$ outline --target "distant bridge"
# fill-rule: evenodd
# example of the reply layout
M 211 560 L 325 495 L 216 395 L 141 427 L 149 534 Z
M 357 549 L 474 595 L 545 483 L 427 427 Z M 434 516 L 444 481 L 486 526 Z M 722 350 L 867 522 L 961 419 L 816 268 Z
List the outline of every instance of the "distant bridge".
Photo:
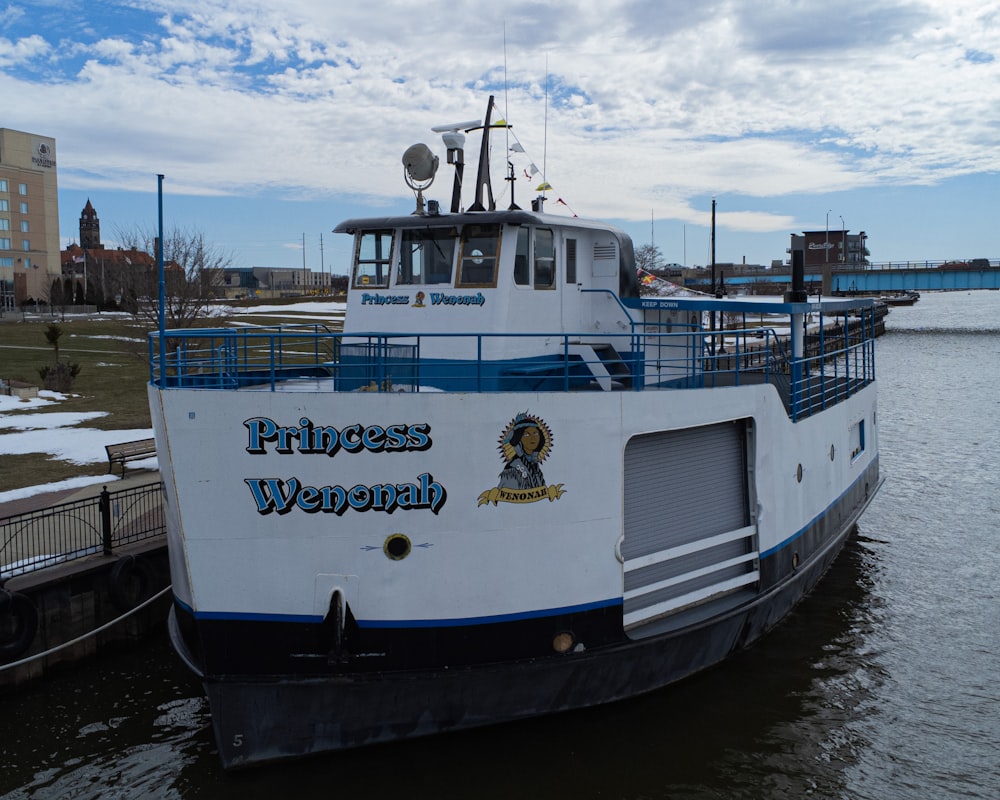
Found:
M 836 293 L 883 293 L 913 291 L 951 291 L 981 289 L 1000 289 L 1000 263 L 982 260 L 986 264 L 974 266 L 960 262 L 898 262 L 858 267 L 832 266 L 831 290 Z M 739 287 L 762 283 L 789 284 L 791 279 L 790 268 L 784 267 L 736 274 L 726 274 L 723 279 L 726 286 Z M 818 290 L 822 283 L 822 273 L 810 271 L 805 274 L 806 285 Z M 711 286 L 710 273 L 703 278 L 687 279 L 684 283 L 688 286 Z

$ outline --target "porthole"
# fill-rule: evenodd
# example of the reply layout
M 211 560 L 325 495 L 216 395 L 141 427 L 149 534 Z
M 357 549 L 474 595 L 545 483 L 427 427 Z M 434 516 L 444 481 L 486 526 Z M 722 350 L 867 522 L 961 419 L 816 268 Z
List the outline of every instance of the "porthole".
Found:
M 803 476 L 803 468 L 800 462 L 797 467 L 796 478 L 797 482 L 801 483 Z
M 831 443 L 830 450 L 830 458 L 831 462 L 835 460 L 835 446 Z
M 410 553 L 412 548 L 409 538 L 403 534 L 399 533 L 394 533 L 386 538 L 383 547 L 383 552 L 389 559 L 397 561 L 406 558 Z

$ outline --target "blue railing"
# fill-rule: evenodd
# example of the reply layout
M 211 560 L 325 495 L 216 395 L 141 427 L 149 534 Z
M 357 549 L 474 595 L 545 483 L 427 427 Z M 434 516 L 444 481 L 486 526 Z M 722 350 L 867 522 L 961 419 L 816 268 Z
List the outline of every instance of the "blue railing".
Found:
M 157 334 L 150 335 L 150 381 L 161 388 L 248 389 L 279 391 L 307 388 L 334 392 L 357 391 L 551 391 L 681 389 L 766 383 L 777 386 L 793 420 L 839 402 L 874 380 L 875 313 L 868 311 L 860 317 L 828 317 L 809 327 L 802 359 L 791 358 L 786 334 L 769 327 L 754 327 L 709 331 L 698 325 L 676 326 L 669 332 L 634 324 L 627 333 L 573 333 L 340 333 L 318 326 L 167 331 L 168 345 L 165 364 L 159 364 Z

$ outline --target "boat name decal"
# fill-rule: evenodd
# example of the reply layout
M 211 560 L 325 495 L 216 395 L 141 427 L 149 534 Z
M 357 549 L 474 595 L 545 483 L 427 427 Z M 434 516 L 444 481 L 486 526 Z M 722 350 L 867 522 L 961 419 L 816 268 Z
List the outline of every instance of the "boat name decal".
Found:
M 408 295 L 391 295 L 371 294 L 366 292 L 362 294 L 362 305 L 405 305 L 409 304 L 410 299 Z
M 481 291 L 474 294 L 448 294 L 441 292 L 429 292 L 430 305 L 435 306 L 441 305 L 450 306 L 470 305 L 475 306 L 485 306 L 486 296 Z M 377 294 L 365 292 L 361 296 L 361 305 L 409 305 L 411 300 L 410 295 L 399 295 Z M 412 307 L 422 308 L 426 306 L 427 295 L 423 292 L 417 292 Z
M 499 437 L 499 447 L 505 466 L 501 472 L 496 486 L 480 493 L 477 506 L 502 503 L 531 504 L 547 498 L 551 503 L 564 494 L 563 484 L 547 485 L 540 466 L 551 450 L 553 438 L 551 430 L 541 418 L 522 411 L 510 421 Z
M 273 478 L 244 479 L 251 492 L 259 514 L 286 514 L 296 508 L 306 513 L 332 513 L 339 516 L 350 510 L 361 512 L 382 511 L 391 514 L 397 509 L 408 510 L 428 509 L 437 515 L 447 500 L 447 490 L 429 473 L 422 473 L 412 483 L 364 485 L 359 484 L 349 488 L 338 485 L 318 487 L 302 485 L 295 476 L 284 480 Z
M 287 454 L 294 452 L 305 454 L 323 454 L 332 457 L 342 450 L 347 453 L 370 452 L 394 452 L 425 451 L 431 447 L 430 423 L 407 424 L 403 423 L 385 426 L 353 424 L 339 428 L 316 424 L 306 417 L 300 418 L 297 426 L 281 426 L 266 416 L 246 419 L 243 424 L 248 429 L 248 444 L 245 452 L 252 454 L 267 454 L 267 444 L 273 444 L 274 453 Z
M 455 295 L 436 292 L 430 292 L 430 299 L 431 305 L 471 305 L 484 306 L 486 299 L 482 292 L 472 295 Z

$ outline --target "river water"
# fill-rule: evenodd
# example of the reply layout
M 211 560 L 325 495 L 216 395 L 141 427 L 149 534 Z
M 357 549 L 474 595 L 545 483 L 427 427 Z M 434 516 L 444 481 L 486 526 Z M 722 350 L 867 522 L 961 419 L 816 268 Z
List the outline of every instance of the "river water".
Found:
M 220 769 L 200 687 L 177 662 L 162 631 L 133 650 L 100 656 L 36 687 L 0 699 L 0 798 L 272 798 L 276 797 L 433 798 L 689 798 L 830 798 L 886 800 L 1000 798 L 1000 291 L 924 294 L 916 307 L 894 309 L 878 346 L 881 458 L 885 485 L 819 589 L 764 641 L 714 670 L 649 696 L 609 707 L 464 733 L 343 753 L 227 775 Z

